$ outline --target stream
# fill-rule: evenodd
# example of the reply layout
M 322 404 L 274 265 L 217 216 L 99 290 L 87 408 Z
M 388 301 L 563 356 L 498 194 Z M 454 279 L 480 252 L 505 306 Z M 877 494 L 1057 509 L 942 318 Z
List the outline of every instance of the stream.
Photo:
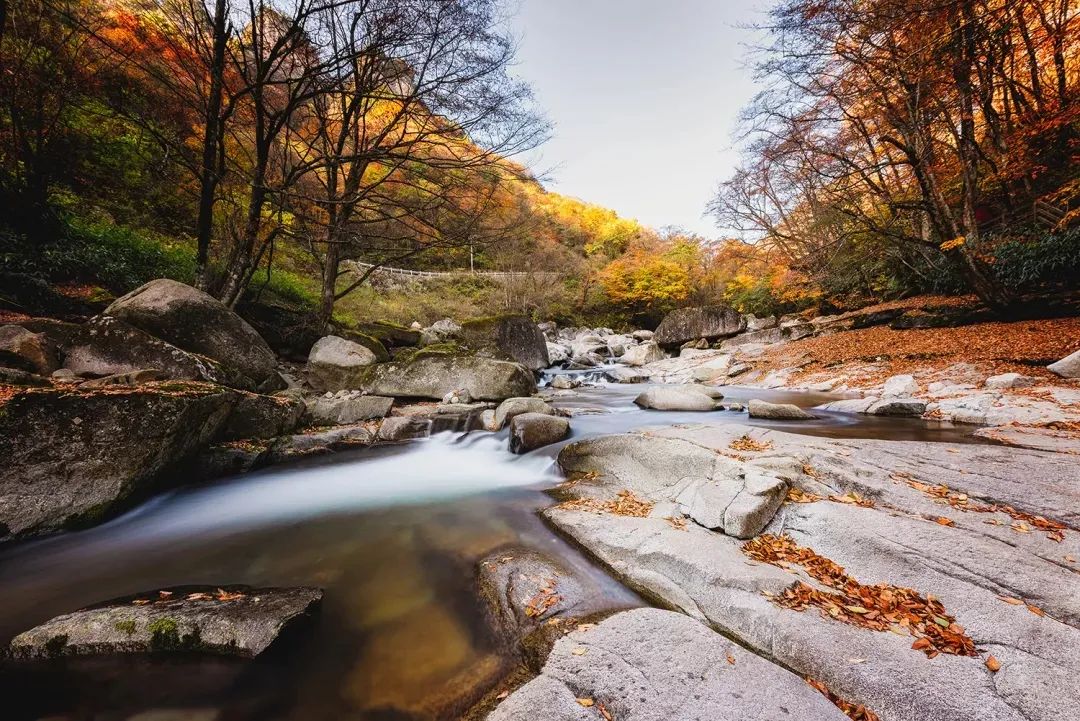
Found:
M 326 590 L 323 608 L 310 626 L 283 638 L 255 661 L 191 656 L 66 659 L 0 673 L 4 719 L 175 721 L 258 719 L 370 721 L 453 719 L 518 664 L 512 650 L 500 647 L 490 632 L 474 590 L 474 564 L 493 550 L 509 544 L 533 547 L 596 579 L 605 606 L 614 610 L 644 603 L 545 526 L 535 512 L 552 501 L 543 491 L 562 480 L 553 462 L 560 446 L 551 446 L 520 457 L 509 454 L 505 432 L 440 435 L 400 445 L 341 452 L 162 494 L 116 519 L 92 529 L 0 547 L 0 643 L 53 616 L 126 594 L 179 585 L 319 586 Z M 824 413 L 814 422 L 757 422 L 735 412 L 690 413 L 642 411 L 631 403 L 644 386 L 599 384 L 553 400 L 553 405 L 598 410 L 571 418 L 572 440 L 652 425 L 740 422 L 820 436 L 968 442 L 970 431 L 930 421 Z M 725 400 L 744 403 L 752 398 L 811 407 L 838 396 L 727 387 Z

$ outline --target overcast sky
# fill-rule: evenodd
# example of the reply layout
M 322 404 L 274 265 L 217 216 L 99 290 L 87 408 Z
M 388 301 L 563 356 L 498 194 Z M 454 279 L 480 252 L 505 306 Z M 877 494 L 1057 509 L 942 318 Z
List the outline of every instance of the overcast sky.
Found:
M 548 188 L 606 206 L 654 227 L 677 225 L 711 237 L 718 233 L 711 220 L 702 215 L 718 181 L 728 175 L 736 162 L 731 135 L 738 112 L 755 92 L 744 46 L 753 39 L 737 25 L 760 21 L 768 0 L 522 0 L 513 25 L 520 40 L 517 74 L 533 86 L 539 102 L 555 125 L 553 138 L 529 161 L 539 171 L 549 170 Z

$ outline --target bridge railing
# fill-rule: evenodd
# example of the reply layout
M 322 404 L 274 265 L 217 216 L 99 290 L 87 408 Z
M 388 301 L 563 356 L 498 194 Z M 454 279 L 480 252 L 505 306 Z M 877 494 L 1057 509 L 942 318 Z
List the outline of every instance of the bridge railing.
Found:
M 356 274 L 360 275 L 371 270 L 371 274 L 405 277 L 436 278 L 443 278 L 458 277 L 468 275 L 507 280 L 531 277 L 541 277 L 552 278 L 561 277 L 561 273 L 550 271 L 473 271 L 467 270 L 445 271 L 424 271 L 383 266 L 355 261 L 346 261 L 346 267 Z

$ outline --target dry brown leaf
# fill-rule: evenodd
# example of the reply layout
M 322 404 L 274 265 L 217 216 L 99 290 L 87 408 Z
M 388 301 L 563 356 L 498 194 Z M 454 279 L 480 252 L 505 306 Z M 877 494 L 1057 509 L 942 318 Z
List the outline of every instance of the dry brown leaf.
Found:
M 989 672 L 995 673 L 1000 670 L 1001 666 L 1000 662 L 993 655 L 989 655 L 985 662 L 985 666 L 991 671 Z
M 586 708 L 591 707 L 595 704 L 594 700 L 590 698 L 577 698 L 576 700 L 578 704 Z

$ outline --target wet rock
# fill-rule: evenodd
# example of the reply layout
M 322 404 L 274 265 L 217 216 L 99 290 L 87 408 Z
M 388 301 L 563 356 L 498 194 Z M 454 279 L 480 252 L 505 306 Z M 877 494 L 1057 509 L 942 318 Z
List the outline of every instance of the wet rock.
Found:
M 554 415 L 555 411 L 542 399 L 535 397 L 519 397 L 515 398 L 509 398 L 502 402 L 495 410 L 493 421 L 495 430 L 499 430 L 505 427 L 515 416 L 525 413 L 535 413 L 547 415 Z
M 371 429 L 362 425 L 340 426 L 330 429 L 322 429 L 278 438 L 260 458 L 259 463 L 277 463 L 300 457 L 318 455 L 370 445 L 374 440 L 374 435 Z
M 0 403 L 0 458 L 5 459 L 0 470 L 0 536 L 42 533 L 76 525 L 89 525 L 106 517 L 127 499 L 153 490 L 158 476 L 208 443 L 221 430 L 235 402 L 235 392 L 201 383 L 151 383 L 131 389 L 120 387 L 105 392 L 47 388 L 27 389 Z
M 393 404 L 393 398 L 378 396 L 370 396 L 357 393 L 340 392 L 330 397 L 319 396 L 305 400 L 308 417 L 314 425 L 350 425 L 362 421 L 387 417 Z
M 579 387 L 583 384 L 580 379 L 567 375 L 558 375 L 553 378 L 550 384 L 552 388 L 560 390 L 568 390 Z
M 4 367 L 0 366 L 0 383 L 9 385 L 42 387 L 51 385 L 47 379 L 29 372 L 17 369 Z
M 305 405 L 300 399 L 286 395 L 273 396 L 251 393 L 240 393 L 219 436 L 219 440 L 227 441 L 245 439 L 268 439 L 291 433 L 298 426 L 305 410 Z
M 461 325 L 461 337 L 472 350 L 491 349 L 531 370 L 540 370 L 548 367 L 551 363 L 548 355 L 546 339 L 535 323 L 525 316 L 517 315 L 506 315 L 467 321 Z
M 618 366 L 605 371 L 605 375 L 611 382 L 626 384 L 644 383 L 648 382 L 651 376 L 648 372 L 623 366 Z
M 134 371 L 106 376 L 81 382 L 78 387 L 85 390 L 89 390 L 97 388 L 105 388 L 111 386 L 133 386 L 164 379 L 164 374 L 156 369 L 141 369 Z
M 746 410 L 744 404 L 740 403 L 729 403 L 724 405 L 724 410 L 734 412 L 742 412 Z
M 914 398 L 891 397 L 873 403 L 864 412 L 871 415 L 901 417 L 921 417 L 926 410 L 927 403 Z
M 749 417 L 754 418 L 772 420 L 812 420 L 816 417 L 793 404 L 775 404 L 755 399 L 751 399 L 748 405 Z
M 884 398 L 909 398 L 918 393 L 920 389 L 918 384 L 911 375 L 898 375 L 889 378 L 885 381 L 882 396 Z
M 494 551 L 478 563 L 476 577 L 478 593 L 495 630 L 505 643 L 519 646 L 532 666 L 538 670 L 554 643 L 574 621 L 598 610 L 601 594 L 594 584 L 554 559 L 528 548 L 511 546 Z
M 743 721 L 750 719 L 817 721 L 845 721 L 846 716 L 800 677 L 748 651 L 683 614 L 655 609 L 638 609 L 621 612 L 592 627 L 580 627 L 558 641 L 548 657 L 541 675 L 514 692 L 487 718 L 491 721 L 515 721 L 538 718 L 547 721 L 592 721 L 603 716 L 595 710 L 602 707 L 612 718 L 628 721 L 662 720 Z
M 978 656 L 941 655 L 929 661 L 908 635 L 874 631 L 844 623 L 810 608 L 800 612 L 771 602 L 796 580 L 808 580 L 797 567 L 782 568 L 748 560 L 738 540 L 694 526 L 681 531 L 668 523 L 656 492 L 657 507 L 648 517 L 618 516 L 557 506 L 543 511 L 548 520 L 630 584 L 800 674 L 822 679 L 843 699 L 864 705 L 890 721 L 948 718 L 963 721 L 1052 721 L 1080 692 L 1080 608 L 1074 570 L 1061 562 L 1063 552 L 1076 549 L 1080 515 L 1075 511 L 1080 472 L 1072 456 L 983 445 L 822 439 L 724 424 L 651 430 L 649 436 L 602 438 L 585 442 L 600 454 L 570 445 L 561 453 L 578 470 L 597 471 L 597 481 L 575 485 L 574 493 L 609 495 L 622 488 L 658 488 L 698 474 L 710 455 L 722 454 L 743 434 L 773 445 L 765 455 L 740 463 L 749 468 L 780 467 L 796 486 L 824 497 L 818 502 L 784 504 L 769 528 L 844 568 L 849 577 L 866 584 L 886 583 L 933 595 L 976 642 Z M 1066 527 L 1059 542 L 1028 527 L 1021 533 L 1008 513 L 964 512 L 919 489 L 940 484 L 978 504 L 997 504 L 1058 521 Z M 989 653 L 1001 663 L 997 674 L 986 671 Z M 844 494 L 854 494 L 870 502 L 860 506 L 843 499 Z
M 319 391 L 353 390 L 360 387 L 366 368 L 377 361 L 375 354 L 364 346 L 337 336 L 326 336 L 317 341 L 311 349 L 307 363 L 307 378 L 312 387 Z
M 168 279 L 156 279 L 112 302 L 103 314 L 123 321 L 188 352 L 201 354 L 249 378 L 257 385 L 268 379 L 275 370 L 276 358 L 265 340 L 242 318 L 218 300 L 190 286 Z
M 253 380 L 227 368 L 208 357 L 186 351 L 116 318 L 103 316 L 92 319 L 70 336 L 69 343 L 64 349 L 64 367 L 76 374 L 100 377 L 135 372 L 149 368 L 158 369 L 167 379 L 180 380 L 207 381 L 242 389 L 253 389 Z
M 642 408 L 665 411 L 713 411 L 719 407 L 718 401 L 723 398 L 722 394 L 714 390 L 695 385 L 684 386 L 654 386 L 635 397 L 634 403 Z
M 688 341 L 703 339 L 710 341 L 735 335 L 746 330 L 746 318 L 729 306 L 721 305 L 680 309 L 673 311 L 667 315 L 656 330 L 654 340 L 660 345 L 666 347 L 677 346 Z
M 560 365 L 569 361 L 572 355 L 565 345 L 548 342 L 547 349 L 550 365 L 555 366 Z
M 15 637 L 9 647 L 10 656 L 20 660 L 70 656 L 145 653 L 198 653 L 221 654 L 251 658 L 260 654 L 288 627 L 311 615 L 321 603 L 322 590 L 314 588 L 263 588 L 231 587 L 227 589 L 186 587 L 167 591 L 164 596 L 158 591 L 59 616 Z
M 525 453 L 562 440 L 568 436 L 570 431 L 570 424 L 566 418 L 540 413 L 529 412 L 514 416 L 510 423 L 510 434 L 509 447 L 511 452 L 518 454 Z
M 1080 378 L 1080 351 L 1078 351 L 1054 363 L 1047 366 L 1048 370 L 1064 378 Z
M 422 418 L 406 417 L 388 417 L 382 421 L 377 434 L 377 440 L 388 442 L 397 442 L 419 438 L 426 437 L 430 434 L 432 424 L 430 420 Z
M 879 402 L 878 397 L 870 396 L 872 397 L 839 400 L 823 404 L 817 407 L 822 410 L 837 412 L 865 414 L 869 412 L 870 408 Z
M 459 356 L 435 356 L 421 358 L 408 362 L 394 362 L 370 366 L 365 370 L 359 389 L 371 394 L 384 396 L 441 399 L 448 391 L 462 389 L 468 392 L 473 399 L 499 401 L 509 397 L 528 396 L 536 392 L 536 383 L 531 373 L 520 364 L 477 357 Z
M 642 329 L 640 330 L 636 330 L 631 333 L 631 337 L 638 342 L 643 342 L 652 340 L 654 336 L 654 332 L 649 330 Z
M 641 366 L 665 359 L 666 355 L 657 343 L 652 341 L 648 341 L 637 346 L 627 349 L 620 361 L 625 365 L 630 366 Z
M 59 367 L 56 348 L 45 334 L 32 332 L 18 325 L 2 325 L 0 329 L 0 365 L 18 369 L 44 376 L 48 376 Z
M 985 384 L 985 388 L 996 389 L 1021 388 L 1034 386 L 1037 381 L 1035 378 L 1018 373 L 1011 372 L 993 376 L 986 379 Z

